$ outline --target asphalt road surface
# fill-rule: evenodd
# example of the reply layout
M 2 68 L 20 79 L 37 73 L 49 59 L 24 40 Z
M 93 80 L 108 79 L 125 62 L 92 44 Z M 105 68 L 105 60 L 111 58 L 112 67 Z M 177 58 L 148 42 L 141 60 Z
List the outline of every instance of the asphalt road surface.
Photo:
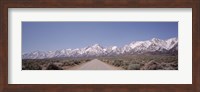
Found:
M 113 66 L 103 62 L 97 59 L 94 59 L 86 63 L 76 66 L 71 68 L 70 70 L 122 70 L 122 68 Z

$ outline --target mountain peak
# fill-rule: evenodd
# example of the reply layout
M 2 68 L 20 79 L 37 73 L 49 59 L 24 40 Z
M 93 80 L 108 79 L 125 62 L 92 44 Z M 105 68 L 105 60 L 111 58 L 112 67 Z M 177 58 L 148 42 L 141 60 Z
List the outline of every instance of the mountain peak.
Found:
M 111 46 L 111 48 L 110 46 L 111 50 L 115 50 L 119 47 L 115 46 Z
M 165 41 L 167 42 L 178 41 L 178 38 L 176 37 L 172 37 L 174 38 L 170 38 Z
M 150 39 L 153 41 L 159 41 L 161 39 L 155 38 Z
M 178 40 L 178 38 L 176 37 L 172 37 L 174 38 L 170 38 L 166 40 L 171 40 L 169 39 L 174 40 Z
M 92 46 L 101 46 L 99 44 L 95 44 Z
M 90 47 L 93 47 L 95 48 L 98 47 L 102 48 L 103 47 L 99 44 L 95 44 Z
M 28 53 L 23 53 L 23 59 L 38 59 L 60 57 L 75 57 L 92 56 L 101 56 L 101 55 L 105 56 L 112 55 L 116 55 L 130 53 L 136 54 L 139 53 L 151 52 L 158 51 L 160 52 L 169 51 L 173 48 L 177 48 L 174 50 L 178 50 L 178 40 L 175 36 L 174 38 L 170 38 L 166 40 L 159 39 L 157 38 L 153 38 L 149 40 L 143 41 L 135 41 L 129 44 L 122 46 L 124 47 L 111 46 L 107 48 L 105 48 L 98 44 L 96 44 L 83 48 L 69 49 L 65 49 L 53 51 L 46 51 L 48 52 L 40 51 L 36 51 Z

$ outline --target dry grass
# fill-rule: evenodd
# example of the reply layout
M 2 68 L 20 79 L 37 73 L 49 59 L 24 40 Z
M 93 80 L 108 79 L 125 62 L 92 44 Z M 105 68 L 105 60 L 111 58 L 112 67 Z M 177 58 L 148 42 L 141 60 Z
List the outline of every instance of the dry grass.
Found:
M 83 63 L 90 61 L 90 59 L 26 59 L 22 60 L 22 70 L 61 70 L 69 68 Z
M 178 56 L 174 56 L 160 55 L 140 55 L 136 56 L 132 56 L 116 57 L 102 57 L 99 59 L 109 64 L 113 65 L 117 67 L 121 67 L 127 70 L 178 70 Z

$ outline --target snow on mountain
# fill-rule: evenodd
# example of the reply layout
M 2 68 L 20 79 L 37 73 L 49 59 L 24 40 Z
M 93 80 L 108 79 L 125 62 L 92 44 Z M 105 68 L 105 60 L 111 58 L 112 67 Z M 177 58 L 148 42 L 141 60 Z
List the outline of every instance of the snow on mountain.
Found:
M 178 38 L 171 38 L 167 40 L 166 39 L 167 46 L 166 44 L 167 48 L 166 49 L 168 50 L 176 46 L 177 44 L 178 46 Z
M 41 59 L 46 58 L 46 53 L 41 51 L 33 51 L 35 52 L 25 54 L 24 53 L 23 58 L 34 59 Z
M 85 49 L 85 52 L 87 56 L 92 56 L 93 55 L 98 56 L 104 53 L 104 48 L 98 44 L 94 44 L 93 46 L 89 46 L 89 47 Z
M 114 52 L 118 49 L 117 46 L 111 46 L 106 48 L 105 47 L 105 51 L 108 53 Z
M 128 45 L 125 45 L 123 49 L 123 52 L 129 52 L 130 50 L 136 52 L 151 52 L 158 51 L 169 50 L 178 44 L 178 39 L 176 38 L 171 38 L 167 40 L 163 40 L 155 38 L 153 38 L 153 39 L 145 41 L 139 41 L 133 42 Z
M 167 51 L 172 51 L 178 50 L 178 39 L 176 38 L 171 38 L 166 40 L 162 40 L 157 38 L 152 38 L 154 39 L 143 41 L 135 41 L 120 48 L 116 46 L 112 46 L 104 48 L 104 47 L 98 44 L 94 44 L 94 45 L 83 48 L 69 49 L 65 49 L 53 51 L 44 52 L 42 51 L 35 51 L 30 53 L 26 53 L 22 55 L 23 59 L 40 59 L 47 58 L 64 57 L 76 57 L 93 56 L 110 55 L 115 55 L 129 53 L 140 53 L 151 52 L 160 51 L 158 52 Z

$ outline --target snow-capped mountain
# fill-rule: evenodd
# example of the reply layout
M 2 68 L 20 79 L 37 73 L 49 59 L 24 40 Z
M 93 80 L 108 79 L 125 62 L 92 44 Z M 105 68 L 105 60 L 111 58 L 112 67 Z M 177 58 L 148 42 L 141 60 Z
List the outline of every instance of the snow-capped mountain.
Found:
M 112 46 L 108 47 L 104 47 L 98 44 L 94 44 L 94 45 L 83 48 L 71 49 L 65 49 L 53 51 L 44 52 L 42 51 L 35 51 L 30 53 L 26 53 L 22 55 L 23 59 L 38 59 L 51 58 L 68 57 L 84 57 L 97 56 L 101 56 L 118 55 L 129 53 L 134 54 L 139 54 L 149 52 L 163 52 L 174 51 L 178 51 L 178 39 L 176 38 L 172 38 L 165 40 L 160 39 L 156 38 L 152 38 L 154 39 L 143 41 L 136 41 L 132 42 L 129 44 L 125 45 L 122 47 Z
M 122 49 L 123 54 L 125 52 L 129 52 L 130 50 L 136 52 L 149 52 L 160 51 L 169 50 L 175 46 L 177 45 L 178 47 L 178 39 L 176 38 L 171 38 L 167 40 L 163 40 L 155 38 L 153 38 L 153 39 L 145 41 L 139 41 L 133 42 L 127 45 L 125 45 Z
M 103 47 L 98 44 L 94 44 L 93 46 L 90 46 L 86 48 L 83 52 L 85 53 L 82 53 L 88 56 L 96 55 L 97 56 L 104 54 L 105 51 Z

